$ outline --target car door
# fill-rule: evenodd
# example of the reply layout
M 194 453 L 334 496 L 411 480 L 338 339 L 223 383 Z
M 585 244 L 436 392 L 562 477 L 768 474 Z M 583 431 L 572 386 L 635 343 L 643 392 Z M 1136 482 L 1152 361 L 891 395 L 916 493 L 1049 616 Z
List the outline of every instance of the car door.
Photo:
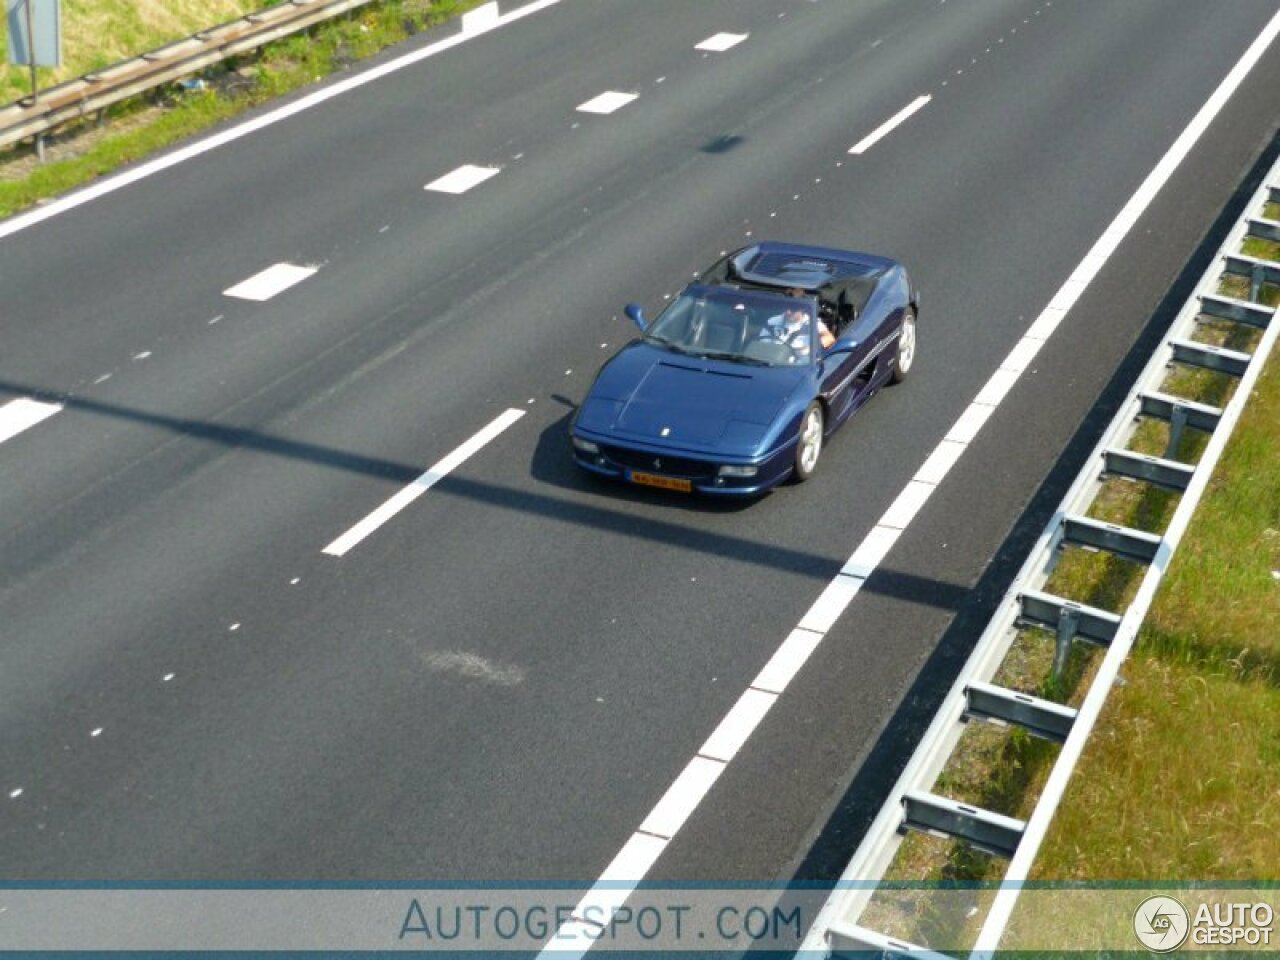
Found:
M 870 380 L 871 364 L 867 361 L 875 345 L 869 338 L 858 339 L 856 322 L 840 334 L 835 344 L 821 354 L 820 391 L 828 411 L 828 429 L 833 429 L 850 416 L 870 395 Z

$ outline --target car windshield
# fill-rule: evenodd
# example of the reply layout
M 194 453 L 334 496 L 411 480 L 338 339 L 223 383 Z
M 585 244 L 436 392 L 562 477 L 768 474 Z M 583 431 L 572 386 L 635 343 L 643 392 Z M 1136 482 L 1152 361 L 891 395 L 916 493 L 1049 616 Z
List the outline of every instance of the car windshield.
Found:
M 766 366 L 792 366 L 810 363 L 817 352 L 813 318 L 816 301 L 808 296 L 790 297 L 780 294 L 742 290 L 726 287 L 693 286 L 681 293 L 645 331 L 645 340 L 685 354 Z

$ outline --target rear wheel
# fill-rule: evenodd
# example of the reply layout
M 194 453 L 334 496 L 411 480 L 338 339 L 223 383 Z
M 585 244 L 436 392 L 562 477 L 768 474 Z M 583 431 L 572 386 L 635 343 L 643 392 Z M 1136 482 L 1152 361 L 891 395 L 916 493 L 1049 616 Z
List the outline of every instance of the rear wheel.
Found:
M 823 411 L 820 403 L 814 402 L 807 409 L 801 421 L 799 438 L 796 450 L 794 475 L 797 481 L 803 482 L 811 476 L 816 469 L 822 449 L 824 421 Z
M 909 373 L 914 361 L 916 350 L 916 319 L 914 309 L 908 308 L 905 313 L 898 340 L 894 367 L 891 376 L 892 383 L 901 383 Z

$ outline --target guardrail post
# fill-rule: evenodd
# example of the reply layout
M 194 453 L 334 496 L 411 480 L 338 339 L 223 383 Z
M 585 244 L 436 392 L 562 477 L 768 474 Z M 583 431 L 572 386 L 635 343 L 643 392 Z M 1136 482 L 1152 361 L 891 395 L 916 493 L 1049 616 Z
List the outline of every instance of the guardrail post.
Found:
M 1080 618 L 1079 611 L 1064 605 L 1059 611 L 1054 660 L 1052 667 L 1052 676 L 1055 682 L 1061 679 L 1066 667 L 1067 662 L 1079 624 Z
M 1180 404 L 1174 404 L 1171 412 L 1169 437 L 1163 459 L 1176 459 L 1188 420 L 1188 412 L 1186 407 Z

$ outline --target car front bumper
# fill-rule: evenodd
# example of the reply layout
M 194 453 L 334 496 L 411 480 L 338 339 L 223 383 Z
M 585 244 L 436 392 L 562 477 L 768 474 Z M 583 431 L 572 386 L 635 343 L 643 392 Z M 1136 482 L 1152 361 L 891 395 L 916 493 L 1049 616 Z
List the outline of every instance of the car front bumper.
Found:
M 791 475 L 794 465 L 794 441 L 760 458 L 714 458 L 703 456 L 690 456 L 689 452 L 629 441 L 623 442 L 574 429 L 571 438 L 592 445 L 594 450 L 573 445 L 574 460 L 579 467 L 594 474 L 644 486 L 665 486 L 664 479 L 674 482 L 668 489 L 687 484 L 687 490 L 715 496 L 752 496 L 762 494 Z M 719 469 L 725 467 L 753 467 L 757 470 L 753 476 L 722 476 Z

